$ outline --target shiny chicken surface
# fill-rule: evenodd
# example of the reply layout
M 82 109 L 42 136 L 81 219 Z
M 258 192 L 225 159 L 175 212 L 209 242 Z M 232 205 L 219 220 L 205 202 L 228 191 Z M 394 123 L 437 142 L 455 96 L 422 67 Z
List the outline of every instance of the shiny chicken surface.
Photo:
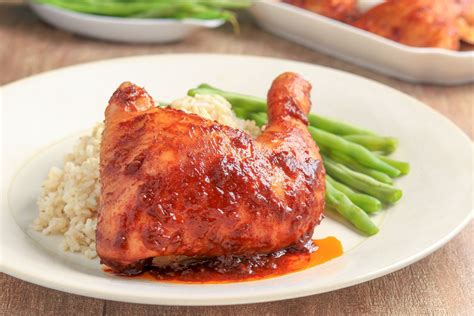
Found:
M 105 128 L 102 141 L 100 173 L 102 189 L 97 235 L 97 252 L 103 262 L 115 271 L 131 274 L 138 273 L 155 257 L 165 262 L 172 262 L 184 258 L 201 258 L 225 255 L 247 255 L 272 252 L 291 246 L 305 244 L 312 236 L 314 228 L 321 220 L 324 207 L 324 172 L 318 148 L 307 130 L 307 114 L 310 109 L 310 84 L 296 74 L 284 73 L 275 80 L 268 94 L 269 124 L 256 141 L 244 132 L 172 108 L 156 108 L 146 91 L 130 83 L 123 83 L 113 95 L 105 112 Z
M 282 2 L 288 3 L 301 8 L 341 21 L 346 21 L 350 20 L 353 15 L 355 15 L 357 7 L 357 0 L 285 0 Z
M 473 14 L 473 0 L 389 0 L 374 7 L 360 17 L 353 25 L 360 28 L 406 45 L 418 47 L 435 47 L 453 50 L 458 50 L 460 46 L 460 39 L 469 42 L 472 40 L 472 28 L 470 20 Z

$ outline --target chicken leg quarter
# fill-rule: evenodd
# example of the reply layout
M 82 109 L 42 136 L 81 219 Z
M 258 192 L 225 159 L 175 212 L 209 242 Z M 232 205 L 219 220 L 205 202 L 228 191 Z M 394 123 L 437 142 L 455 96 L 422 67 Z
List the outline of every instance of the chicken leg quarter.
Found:
M 311 106 L 309 95 L 311 85 L 295 73 L 284 73 L 275 79 L 268 94 L 268 109 L 269 123 L 264 132 L 255 140 L 246 133 L 179 110 L 155 107 L 152 99 L 145 90 L 127 82 L 122 84 L 113 95 L 105 112 L 105 123 L 100 158 L 101 196 L 97 235 L 97 252 L 102 262 L 117 272 L 133 274 L 141 272 L 153 257 L 172 258 L 202 258 L 226 255 L 247 255 L 269 253 L 291 246 L 303 245 L 311 238 L 315 227 L 321 220 L 324 207 L 325 174 L 318 148 L 307 129 L 307 115 Z

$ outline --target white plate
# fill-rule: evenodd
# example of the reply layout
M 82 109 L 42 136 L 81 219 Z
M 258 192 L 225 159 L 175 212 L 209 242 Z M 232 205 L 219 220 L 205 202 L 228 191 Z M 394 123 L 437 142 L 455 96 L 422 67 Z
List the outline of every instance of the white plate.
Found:
M 415 82 L 421 82 L 441 84 L 457 84 L 474 82 L 474 51 L 455 52 L 437 48 L 415 48 L 398 43 L 340 22 L 288 4 L 271 1 L 260 0 L 254 2 L 251 12 L 254 16 L 258 24 L 268 31 L 303 45 L 354 63 L 372 70 L 404 80 Z M 368 8 L 366 0 L 363 8 Z
M 3 87 L 3 118 L 2 122 L 3 142 L 1 225 L 1 265 L 4 272 L 27 281 L 67 292 L 107 299 L 151 304 L 206 305 L 249 303 L 285 299 L 330 291 L 363 282 L 394 271 L 418 260 L 440 247 L 460 231 L 470 218 L 472 186 L 472 148 L 470 140 L 452 123 L 415 99 L 375 82 L 343 72 L 303 63 L 266 58 L 220 55 L 162 55 L 111 60 L 76 66 L 39 75 Z M 327 263 L 304 271 L 266 280 L 244 283 L 209 285 L 189 285 L 153 282 L 135 279 L 124 279 L 103 273 L 97 261 L 84 259 L 78 254 L 63 253 L 58 246 L 59 238 L 45 237 L 31 231 L 28 226 L 37 214 L 35 203 L 41 184 L 51 166 L 60 164 L 63 154 L 70 150 L 77 136 L 102 119 L 107 100 L 121 81 L 129 80 L 143 86 L 157 99 L 170 100 L 184 96 L 187 90 L 204 81 L 223 88 L 264 97 L 272 80 L 283 71 L 299 72 L 313 84 L 313 108 L 315 112 L 355 123 L 383 134 L 397 136 L 401 141 L 397 157 L 412 162 L 412 173 L 396 182 L 404 191 L 404 197 L 397 205 L 381 213 L 375 220 L 381 227 L 380 234 L 366 239 L 348 227 L 328 218 L 316 229 L 316 237 L 335 236 L 342 241 L 345 252 L 343 256 Z
M 93 15 L 75 12 L 44 4 L 40 4 L 29 1 L 31 7 L 36 14 L 46 22 L 52 25 L 65 30 L 82 35 L 99 39 L 114 41 L 134 43 L 161 43 L 172 42 L 182 40 L 200 28 L 215 28 L 220 26 L 226 22 L 223 20 L 209 20 L 187 19 L 182 20 L 170 19 L 148 19 L 126 18 Z

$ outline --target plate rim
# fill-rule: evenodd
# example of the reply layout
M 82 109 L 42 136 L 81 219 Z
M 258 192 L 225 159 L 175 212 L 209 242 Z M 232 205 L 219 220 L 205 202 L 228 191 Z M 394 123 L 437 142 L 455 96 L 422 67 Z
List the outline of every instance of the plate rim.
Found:
M 188 297 L 184 304 L 175 299 L 166 298 L 166 301 L 144 301 L 137 297 L 112 297 L 109 292 L 91 291 L 73 284 L 65 285 L 60 283 L 52 284 L 48 278 L 29 274 L 15 268 L 14 264 L 2 259 L 0 265 L 3 272 L 26 281 L 50 288 L 75 294 L 89 296 L 111 300 L 148 304 L 198 306 L 221 305 L 242 304 L 273 301 L 300 297 L 332 291 L 368 281 L 401 269 L 431 254 L 445 244 L 455 236 L 472 220 L 472 208 L 465 218 L 454 228 L 444 236 L 428 247 L 404 259 L 393 264 L 358 277 L 348 282 L 317 289 L 311 288 L 281 291 L 280 295 L 275 295 L 275 293 L 259 294 L 258 298 L 248 297 L 222 297 L 211 302 L 202 302 L 199 298 L 195 301 Z M 87 65 L 113 63 L 119 61 L 147 58 L 166 58 L 171 57 L 188 58 L 198 56 L 244 59 L 269 60 L 274 62 L 283 61 L 288 61 L 308 66 L 324 68 L 346 76 L 353 76 L 360 80 L 365 80 L 403 95 L 419 105 L 423 105 L 426 109 L 445 121 L 467 140 L 471 145 L 471 149 L 473 143 L 466 133 L 450 120 L 434 109 L 413 97 L 400 91 L 371 79 L 333 68 L 293 60 L 249 55 L 207 54 L 170 54 L 134 56 L 108 59 L 73 65 L 44 72 L 14 81 L 0 87 L 0 92 L 20 84 L 25 81 L 32 80 L 45 76 L 54 76 L 56 72 L 73 71 L 75 67 L 79 68 Z M 8 212 L 8 217 L 16 224 L 9 209 L 1 212 Z

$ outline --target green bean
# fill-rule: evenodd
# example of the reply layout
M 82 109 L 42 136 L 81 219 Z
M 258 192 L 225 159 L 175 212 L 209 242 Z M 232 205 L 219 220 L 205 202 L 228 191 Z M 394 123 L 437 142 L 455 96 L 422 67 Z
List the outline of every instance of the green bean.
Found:
M 318 116 L 319 115 L 309 114 L 308 118 L 310 125 L 337 135 L 352 135 L 357 134 L 372 135 L 375 134 L 371 131 L 364 129 L 330 118 Z
M 242 118 L 247 117 L 247 112 L 240 108 L 236 108 L 235 107 L 234 112 L 238 118 L 239 117 Z M 260 124 L 259 126 L 257 122 L 257 124 L 260 128 L 261 126 Z
M 374 135 L 347 135 L 343 137 L 349 141 L 356 143 L 363 146 L 371 151 L 377 151 L 382 152 L 385 154 L 389 154 L 393 152 L 397 149 L 398 145 L 398 141 L 396 138 L 388 137 L 382 137 Z
M 133 17 L 140 18 L 168 18 L 172 17 L 178 19 L 192 18 L 199 19 L 207 20 L 212 19 L 218 19 L 223 18 L 221 10 L 197 4 L 186 4 L 167 4 L 146 10 L 137 14 L 134 14 Z
M 328 157 L 324 156 L 323 162 L 328 174 L 336 179 L 354 189 L 368 194 L 378 199 L 383 202 L 389 203 L 393 203 L 399 200 L 402 196 L 402 191 L 390 185 L 378 181 L 366 175 L 352 170 L 341 164 L 336 162 Z
M 309 125 L 308 129 L 315 141 L 321 146 L 331 150 L 345 154 L 353 158 L 362 165 L 382 172 L 392 177 L 400 176 L 400 171 L 382 160 L 377 156 L 362 146 L 348 141 L 341 137 L 319 129 Z
M 377 156 L 383 161 L 390 165 L 399 170 L 402 175 L 408 174 L 410 171 L 410 164 L 407 162 L 399 161 L 385 156 L 379 155 Z
M 251 0 L 179 0 L 181 1 L 170 0 L 128 1 L 116 0 L 36 0 L 36 2 L 48 4 L 74 11 L 85 13 L 110 16 L 125 17 L 160 18 L 174 18 L 181 19 L 185 18 L 208 19 L 224 19 L 234 24 L 236 23 L 235 14 L 228 10 L 248 8 L 251 4 Z
M 176 14 L 177 10 L 177 6 L 170 3 L 156 2 L 157 3 L 139 1 L 123 3 L 112 1 L 81 1 L 51 0 L 36 0 L 36 2 L 50 4 L 61 8 L 84 13 L 102 15 L 123 17 L 132 16 L 151 10 L 160 11 L 163 16 Z
M 350 188 L 343 184 L 335 180 L 328 175 L 326 175 L 326 183 L 329 182 L 334 188 L 343 193 L 356 205 L 368 213 L 373 213 L 378 211 L 382 208 L 382 203 L 377 199 L 369 195 L 364 194 L 355 192 Z
M 262 112 L 258 113 L 251 113 L 250 115 L 250 119 L 254 120 L 257 126 L 261 127 L 266 124 L 267 124 L 267 117 L 265 113 L 261 113 Z M 240 109 L 235 109 L 238 110 Z
M 193 0 L 201 4 L 213 7 L 229 9 L 245 9 L 252 5 L 253 0 L 197 0 Z M 172 0 L 173 2 L 177 0 Z
M 321 152 L 328 156 L 337 162 L 345 165 L 351 169 L 358 172 L 365 174 L 381 182 L 388 184 L 393 184 L 392 178 L 386 174 L 381 172 L 364 166 L 360 164 L 352 158 L 346 155 L 340 153 L 336 151 L 332 151 L 320 145 Z
M 353 203 L 351 201 L 346 195 L 338 190 L 332 186 L 330 182 L 326 182 L 326 188 L 325 199 L 328 206 L 335 209 L 337 212 L 350 222 L 357 228 L 361 231 L 369 235 L 374 235 L 379 231 L 378 227 L 374 224 L 370 218 L 363 210 Z

